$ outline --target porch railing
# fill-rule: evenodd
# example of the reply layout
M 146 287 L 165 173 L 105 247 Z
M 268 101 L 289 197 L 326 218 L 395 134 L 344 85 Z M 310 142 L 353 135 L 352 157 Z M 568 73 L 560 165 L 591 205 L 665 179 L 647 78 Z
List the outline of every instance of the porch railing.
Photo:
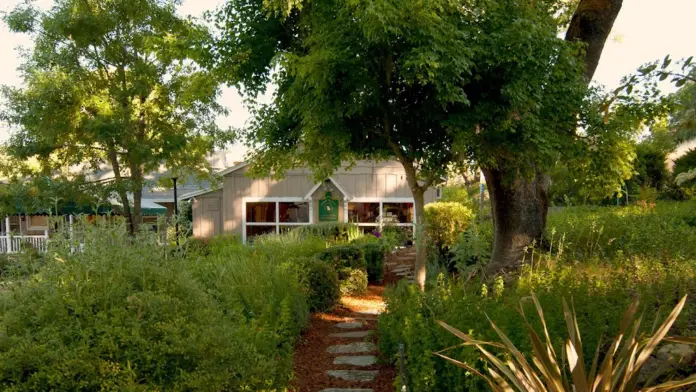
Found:
M 40 252 L 44 252 L 47 250 L 48 236 L 42 235 L 14 235 L 0 234 L 0 254 L 5 253 L 17 253 L 30 247 L 35 249 Z

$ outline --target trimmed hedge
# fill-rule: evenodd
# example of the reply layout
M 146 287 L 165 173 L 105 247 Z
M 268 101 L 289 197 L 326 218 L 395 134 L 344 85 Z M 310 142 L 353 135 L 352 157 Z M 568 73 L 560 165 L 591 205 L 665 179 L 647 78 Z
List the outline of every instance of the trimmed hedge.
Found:
M 319 259 L 330 264 L 336 269 L 347 268 L 353 268 L 366 270 L 367 266 L 364 253 L 360 246 L 354 245 L 340 245 L 338 246 L 331 247 L 318 254 Z
M 330 265 L 322 261 L 305 257 L 289 261 L 297 275 L 302 290 L 307 297 L 307 301 L 310 311 L 314 312 L 318 312 L 330 310 L 340 299 L 340 289 L 339 276 L 336 270 Z

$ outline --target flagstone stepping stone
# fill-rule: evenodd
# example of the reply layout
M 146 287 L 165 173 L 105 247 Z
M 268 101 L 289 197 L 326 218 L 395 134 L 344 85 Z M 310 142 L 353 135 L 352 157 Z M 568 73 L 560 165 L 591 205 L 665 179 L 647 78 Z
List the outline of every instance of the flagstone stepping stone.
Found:
M 345 329 L 355 329 L 360 328 L 364 325 L 360 322 L 343 322 L 341 323 L 336 324 L 337 329 L 338 328 Z
M 329 337 L 342 338 L 363 338 L 368 336 L 372 334 L 372 331 L 366 330 L 364 331 L 355 331 L 340 333 L 335 333 L 329 334 Z
M 366 310 L 357 311 L 354 313 L 361 315 L 370 315 L 372 316 L 381 314 L 384 311 L 380 309 L 368 309 Z
M 406 276 L 411 275 L 411 272 L 409 271 L 405 271 L 401 272 L 397 272 L 396 275 L 399 276 Z
M 346 365 L 359 366 L 364 367 L 374 365 L 377 361 L 376 356 L 340 356 L 335 358 L 333 364 L 336 365 Z
M 336 345 L 330 346 L 327 350 L 329 353 L 338 354 L 359 353 L 364 352 L 371 352 L 376 351 L 376 345 L 370 342 L 357 342 L 343 345 Z
M 331 377 L 338 378 L 343 380 L 350 381 L 368 382 L 374 380 L 378 373 L 377 369 L 373 371 L 369 370 L 330 370 L 326 373 Z
M 365 389 L 345 388 L 329 388 L 321 391 L 319 392 L 373 392 L 373 390 L 371 389 Z

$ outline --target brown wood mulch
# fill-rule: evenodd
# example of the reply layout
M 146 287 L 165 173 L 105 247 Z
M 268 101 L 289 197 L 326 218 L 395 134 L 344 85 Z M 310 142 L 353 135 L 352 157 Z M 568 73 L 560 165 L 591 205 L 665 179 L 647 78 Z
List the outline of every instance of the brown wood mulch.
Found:
M 383 285 L 369 285 L 367 294 L 357 297 L 343 297 L 340 305 L 328 313 L 318 313 L 312 314 L 308 327 L 297 342 L 295 349 L 293 373 L 294 377 L 290 390 L 292 392 L 316 392 L 329 388 L 368 388 L 376 392 L 394 392 L 394 381 L 397 375 L 396 369 L 390 364 L 379 362 L 373 366 L 365 367 L 358 367 L 347 365 L 334 365 L 333 361 L 336 355 L 327 352 L 328 346 L 365 341 L 361 339 L 349 339 L 330 337 L 331 333 L 365 330 L 374 330 L 373 334 L 366 339 L 376 343 L 376 316 L 364 316 L 358 315 L 354 312 L 372 309 L 381 309 L 384 305 L 382 298 L 385 285 L 392 284 L 402 278 L 390 273 L 391 268 L 387 267 Z M 369 370 L 379 370 L 379 375 L 371 382 L 359 383 L 331 378 L 327 375 L 327 370 L 352 370 L 350 369 Z M 341 330 L 335 327 L 338 322 L 360 321 L 354 317 L 364 317 L 369 319 L 363 321 L 365 327 L 353 330 Z M 397 255 L 389 255 L 387 262 L 399 260 L 399 264 L 408 264 L 408 260 L 399 259 Z M 350 355 L 372 355 L 372 353 L 367 354 L 347 354 Z M 380 353 L 374 353 L 378 358 Z

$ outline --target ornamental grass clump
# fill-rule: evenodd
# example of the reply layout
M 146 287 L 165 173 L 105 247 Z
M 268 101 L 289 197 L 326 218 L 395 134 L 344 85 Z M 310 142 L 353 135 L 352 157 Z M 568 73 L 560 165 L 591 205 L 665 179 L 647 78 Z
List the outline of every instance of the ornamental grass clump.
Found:
M 635 318 L 639 301 L 634 301 L 624 314 L 617 336 L 612 340 L 605 352 L 598 343 L 590 368 L 586 368 L 583 345 L 575 311 L 563 299 L 563 312 L 568 335 L 559 358 L 547 329 L 543 309 L 533 292 L 531 296 L 541 322 L 543 335 L 538 334 L 520 307 L 533 349 L 531 355 L 524 355 L 489 318 L 490 325 L 503 343 L 477 340 L 440 320 L 440 325 L 464 342 L 461 346 L 473 346 L 480 352 L 487 363 L 487 375 L 468 364 L 445 355 L 446 349 L 434 354 L 484 379 L 493 391 L 512 391 L 587 392 L 669 391 L 696 383 L 696 374 L 682 380 L 668 381 L 655 386 L 639 385 L 641 370 L 661 341 L 696 344 L 696 339 L 667 337 L 668 332 L 684 307 L 687 296 L 683 297 L 660 326 L 649 335 L 640 333 L 642 316 Z M 600 351 L 604 351 L 603 358 L 600 363 Z M 486 347 L 493 348 L 490 352 Z

